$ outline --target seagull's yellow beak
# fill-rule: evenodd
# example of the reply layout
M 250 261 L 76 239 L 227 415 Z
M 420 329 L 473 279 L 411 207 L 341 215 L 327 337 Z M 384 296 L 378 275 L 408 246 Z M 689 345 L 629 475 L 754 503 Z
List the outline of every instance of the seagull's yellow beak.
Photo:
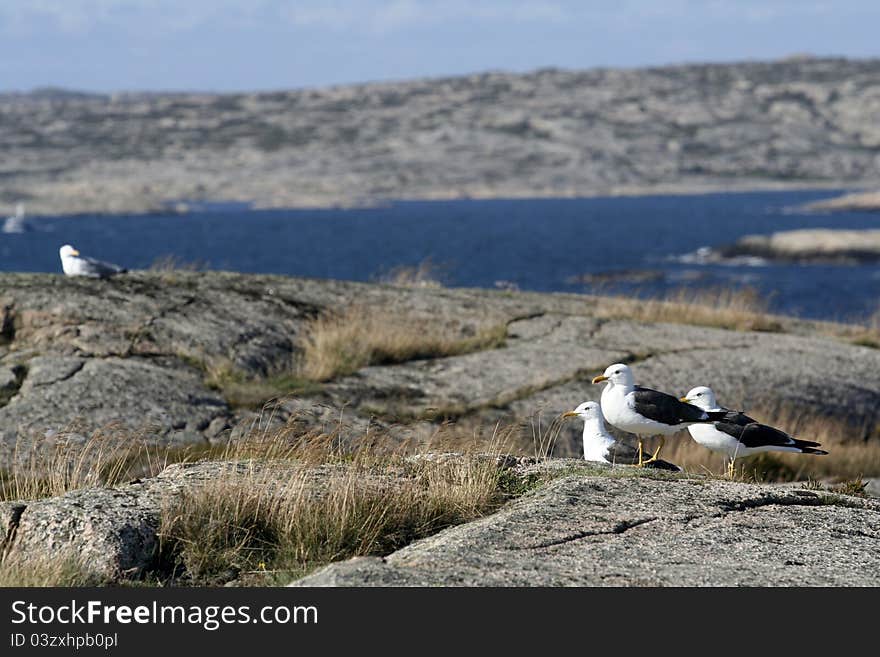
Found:
M 607 380 L 609 378 L 603 375 L 600 375 L 593 378 L 592 381 L 593 384 L 597 384 Z
M 74 249 L 74 250 L 71 251 L 71 255 L 78 256 L 80 255 L 80 253 L 79 251 Z
M 562 418 L 576 417 L 579 415 L 574 411 L 567 411 L 569 412 L 565 412 L 562 416 Z
M 680 398 L 679 401 L 683 402 L 688 403 L 690 402 L 689 398 L 686 396 L 684 396 Z

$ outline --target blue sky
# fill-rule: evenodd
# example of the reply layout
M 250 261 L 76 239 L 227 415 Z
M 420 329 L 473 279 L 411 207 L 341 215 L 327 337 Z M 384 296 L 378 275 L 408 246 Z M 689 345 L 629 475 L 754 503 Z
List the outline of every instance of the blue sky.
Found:
M 857 57 L 880 56 L 880 3 L 876 0 L 826 1 L 796 0 L 616 0 L 607 2 L 556 0 L 451 0 L 447 1 L 405 0 L 0 0 L 0 90 L 23 90 L 49 85 L 91 90 L 249 90 L 324 86 L 341 83 L 446 75 L 488 70 L 524 71 L 547 66 L 577 68 L 776 58 L 805 53 Z

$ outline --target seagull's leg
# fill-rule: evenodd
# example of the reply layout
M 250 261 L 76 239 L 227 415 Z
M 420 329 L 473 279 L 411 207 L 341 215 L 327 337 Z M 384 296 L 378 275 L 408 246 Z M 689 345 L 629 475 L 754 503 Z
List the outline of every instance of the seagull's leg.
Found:
M 643 462 L 645 464 L 657 461 L 659 454 L 663 447 L 665 443 L 665 436 L 660 435 L 660 445 L 656 449 L 651 457 Z
M 643 445 L 641 436 L 638 436 L 638 461 L 637 466 L 642 467 L 644 463 L 643 458 Z

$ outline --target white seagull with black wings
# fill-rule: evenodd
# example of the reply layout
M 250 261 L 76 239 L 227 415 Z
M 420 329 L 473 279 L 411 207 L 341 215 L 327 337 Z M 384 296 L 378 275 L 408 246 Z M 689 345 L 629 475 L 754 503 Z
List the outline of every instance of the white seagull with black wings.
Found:
M 714 392 L 709 387 L 702 386 L 691 389 L 681 400 L 698 406 L 708 412 L 715 413 L 724 413 L 720 419 L 712 423 L 688 426 L 688 430 L 693 439 L 699 444 L 711 450 L 726 454 L 729 458 L 728 473 L 732 475 L 735 459 L 739 456 L 747 456 L 766 451 L 778 451 L 820 455 L 824 455 L 828 452 L 816 448 L 822 446 L 816 442 L 799 440 L 778 429 L 760 423 L 741 412 L 731 410 L 718 405 Z
M 114 275 L 127 272 L 126 269 L 117 265 L 82 256 L 72 245 L 64 245 L 59 250 L 59 254 L 61 259 L 63 272 L 68 276 L 83 276 L 97 278 L 108 278 Z
M 594 378 L 592 382 L 596 384 L 604 382 L 608 383 L 601 395 L 601 406 L 606 419 L 614 427 L 637 435 L 639 455 L 638 466 L 656 461 L 667 437 L 695 423 L 708 423 L 720 418 L 722 414 L 709 412 L 688 403 L 681 401 L 678 397 L 654 390 L 635 385 L 632 372 L 627 365 L 618 363 L 608 367 L 603 374 Z M 660 435 L 661 442 L 650 459 L 643 460 L 642 438 Z
M 563 418 L 577 417 L 583 419 L 584 423 L 583 436 L 583 451 L 585 460 L 615 464 L 625 464 L 632 465 L 638 462 L 638 454 L 633 446 L 616 441 L 606 428 L 602 411 L 598 402 L 588 401 L 579 405 L 576 409 L 563 414 Z M 681 470 L 678 466 L 658 459 L 649 464 L 655 468 L 677 471 Z

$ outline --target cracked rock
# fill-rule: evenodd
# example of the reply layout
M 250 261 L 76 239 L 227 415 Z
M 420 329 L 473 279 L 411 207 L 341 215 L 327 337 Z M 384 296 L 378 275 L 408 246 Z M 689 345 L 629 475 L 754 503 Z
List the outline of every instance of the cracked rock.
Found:
M 382 559 L 356 559 L 329 566 L 295 582 L 295 586 L 829 586 L 877 586 L 880 582 L 880 502 L 814 492 L 713 480 L 639 476 L 603 477 L 588 473 L 563 477 L 520 498 L 493 515 L 416 542 Z

